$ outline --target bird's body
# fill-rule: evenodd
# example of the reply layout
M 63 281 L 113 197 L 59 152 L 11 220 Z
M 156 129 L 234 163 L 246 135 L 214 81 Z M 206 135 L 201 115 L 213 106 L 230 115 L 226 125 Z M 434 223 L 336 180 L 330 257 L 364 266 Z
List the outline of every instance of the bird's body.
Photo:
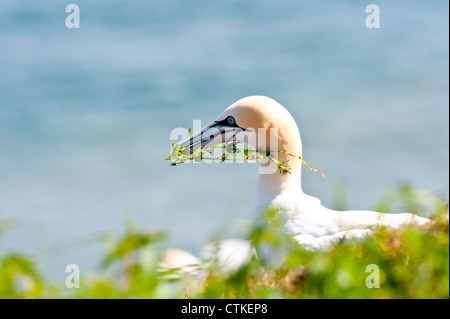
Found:
M 301 193 L 289 193 L 276 196 L 271 202 L 268 207 L 276 210 L 280 216 L 284 218 L 284 230 L 292 236 L 304 249 L 313 251 L 320 250 L 329 250 L 332 245 L 345 239 L 361 239 L 372 233 L 375 228 L 381 226 L 393 228 L 399 228 L 412 224 L 420 226 L 424 226 L 429 223 L 428 219 L 407 213 L 397 214 L 387 214 L 370 211 L 338 211 L 329 209 L 323 206 L 318 198 Z
M 284 230 L 296 241 L 307 250 L 329 250 L 333 244 L 344 239 L 361 239 L 368 235 L 378 226 L 397 228 L 412 224 L 423 226 L 429 223 L 428 219 L 407 213 L 399 214 L 387 214 L 370 211 L 337 211 L 329 209 L 323 206 L 319 199 L 304 193 L 301 186 L 301 174 L 302 162 L 280 151 L 284 151 L 302 157 L 302 145 L 299 131 L 296 122 L 288 111 L 273 99 L 263 96 L 250 96 L 237 101 L 229 107 L 212 123 L 189 138 L 181 142 L 180 146 L 191 152 L 199 147 L 206 147 L 232 140 L 239 142 L 245 142 L 258 149 L 262 147 L 278 161 L 287 162 L 291 169 L 288 174 L 281 174 L 277 169 L 275 162 L 267 159 L 261 160 L 259 176 L 255 194 L 255 208 L 259 211 L 266 208 L 275 209 L 284 220 Z

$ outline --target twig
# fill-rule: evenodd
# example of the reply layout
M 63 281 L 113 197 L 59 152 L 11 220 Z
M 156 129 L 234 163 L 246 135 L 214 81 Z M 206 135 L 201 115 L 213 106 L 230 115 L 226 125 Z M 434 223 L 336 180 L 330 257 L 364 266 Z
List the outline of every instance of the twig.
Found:
M 278 152 L 294 157 L 295 157 L 301 160 L 304 165 L 313 172 L 319 172 L 321 174 L 322 178 L 325 178 L 325 175 L 320 170 L 311 168 L 302 158 L 301 156 L 298 156 L 287 152 L 283 150 L 279 151 Z

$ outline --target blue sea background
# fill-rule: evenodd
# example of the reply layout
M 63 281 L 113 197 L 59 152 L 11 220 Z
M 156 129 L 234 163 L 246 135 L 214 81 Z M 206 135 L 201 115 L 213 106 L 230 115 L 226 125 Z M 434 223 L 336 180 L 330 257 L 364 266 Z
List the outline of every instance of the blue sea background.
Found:
M 173 168 L 164 159 L 170 151 L 170 132 L 177 127 L 191 128 L 196 118 L 207 124 L 237 99 L 250 95 L 259 94 L 273 97 L 289 110 L 299 125 L 303 143 L 303 156 L 310 165 L 325 172 L 326 179 L 303 168 L 302 184 L 306 193 L 319 197 L 325 206 L 334 207 L 333 192 L 338 187 L 345 187 L 348 207 L 352 209 L 366 209 L 376 204 L 383 195 L 396 189 L 399 182 L 406 181 L 416 188 L 448 196 L 449 174 L 449 1 L 389 1 L 379 0 L 381 28 L 369 30 L 365 24 L 367 3 L 360 1 L 237 0 L 221 1 L 174 1 L 75 0 L 80 9 L 80 29 L 66 29 L 66 6 L 72 2 L 1 0 L 0 5 L 0 220 L 14 220 L 14 225 L 0 237 L 0 255 L 13 251 L 23 252 L 35 258 L 39 268 L 49 277 L 64 277 L 66 264 L 79 264 L 82 273 L 95 272 L 105 251 L 99 237 L 106 234 L 116 238 L 123 234 L 127 223 L 133 223 L 142 229 L 154 228 L 167 231 L 168 237 L 162 246 L 183 248 L 195 253 L 214 236 L 232 232 L 236 225 L 254 218 L 253 197 L 258 169 L 256 164 L 186 164 Z

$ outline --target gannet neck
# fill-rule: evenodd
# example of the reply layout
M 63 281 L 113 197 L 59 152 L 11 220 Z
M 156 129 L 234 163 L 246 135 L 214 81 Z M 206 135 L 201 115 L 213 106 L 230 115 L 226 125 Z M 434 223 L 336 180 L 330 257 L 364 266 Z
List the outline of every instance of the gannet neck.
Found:
M 259 210 L 268 206 L 277 196 L 289 193 L 297 195 L 299 198 L 303 192 L 301 186 L 301 178 L 300 169 L 298 169 L 296 173 L 282 175 L 278 172 L 273 174 L 264 174 L 260 172 L 256 188 L 255 197 L 255 207 Z M 272 161 L 269 165 L 275 165 Z M 274 169 L 278 169 L 275 166 Z M 264 164 L 260 164 L 261 166 Z
M 277 151 L 285 151 L 302 157 L 302 147 L 300 137 L 296 123 L 292 118 L 292 122 L 284 126 L 278 126 L 277 142 L 275 150 L 273 146 L 269 150 L 270 156 L 279 161 L 286 162 L 290 169 L 288 173 L 282 174 L 277 168 L 275 162 L 267 158 L 260 159 L 259 180 L 258 178 L 257 192 L 262 192 L 265 194 L 265 198 L 268 198 L 289 192 L 301 192 L 301 162 L 298 158 L 292 157 L 286 154 Z M 267 196 L 271 194 L 273 196 Z

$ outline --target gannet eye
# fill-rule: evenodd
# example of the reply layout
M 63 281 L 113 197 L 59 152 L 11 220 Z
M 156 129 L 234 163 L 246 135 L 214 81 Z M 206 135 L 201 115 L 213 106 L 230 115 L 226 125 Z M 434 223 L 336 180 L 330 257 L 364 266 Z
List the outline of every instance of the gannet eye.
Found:
M 235 117 L 229 116 L 226 119 L 226 121 L 227 125 L 232 126 L 236 126 L 236 122 L 234 118 Z

